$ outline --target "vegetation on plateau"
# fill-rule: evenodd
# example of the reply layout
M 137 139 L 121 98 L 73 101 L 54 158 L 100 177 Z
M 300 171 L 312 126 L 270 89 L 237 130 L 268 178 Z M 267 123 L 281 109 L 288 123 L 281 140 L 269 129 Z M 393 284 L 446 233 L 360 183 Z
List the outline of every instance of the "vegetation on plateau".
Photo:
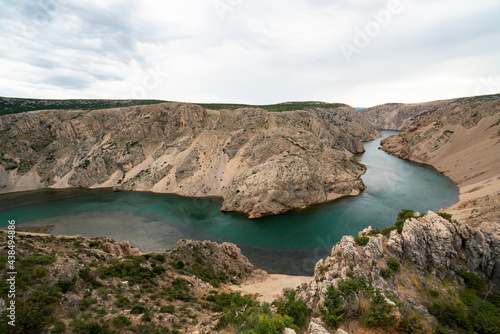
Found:
M 117 100 L 95 99 L 76 99 L 60 100 L 38 99 L 0 97 L 0 116 L 5 115 L 37 110 L 91 110 L 144 105 L 158 104 L 171 101 L 157 100 L 141 100 L 131 99 Z M 340 103 L 330 103 L 309 101 L 307 102 L 290 102 L 268 105 L 227 104 L 223 103 L 205 103 L 197 104 L 204 108 L 218 110 L 223 109 L 234 110 L 240 108 L 261 108 L 271 112 L 279 112 L 297 110 L 304 110 L 318 107 L 325 108 L 337 108 L 347 105 Z

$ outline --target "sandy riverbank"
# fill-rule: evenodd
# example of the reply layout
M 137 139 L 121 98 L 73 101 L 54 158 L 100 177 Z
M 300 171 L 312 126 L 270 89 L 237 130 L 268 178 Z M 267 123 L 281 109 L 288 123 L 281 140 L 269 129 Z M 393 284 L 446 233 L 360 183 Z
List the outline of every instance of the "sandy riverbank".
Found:
M 256 295 L 257 299 L 262 302 L 268 302 L 270 303 L 281 296 L 284 289 L 293 289 L 304 283 L 308 283 L 315 278 L 312 276 L 295 276 L 276 274 L 272 274 L 270 275 L 261 271 L 252 278 L 243 283 L 238 286 L 230 286 L 227 288 L 231 291 L 240 292 L 244 294 L 249 294 Z

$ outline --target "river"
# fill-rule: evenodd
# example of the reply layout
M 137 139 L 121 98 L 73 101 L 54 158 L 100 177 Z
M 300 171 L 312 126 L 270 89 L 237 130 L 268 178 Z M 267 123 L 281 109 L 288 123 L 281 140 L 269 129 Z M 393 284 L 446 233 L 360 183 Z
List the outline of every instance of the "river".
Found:
M 335 201 L 280 215 L 251 220 L 238 213 L 220 213 L 221 203 L 214 200 L 187 198 L 174 195 L 139 192 L 114 192 L 109 189 L 84 190 L 80 189 L 55 190 L 51 189 L 0 195 L 0 226 L 6 226 L 8 220 L 15 220 L 19 227 L 25 225 L 34 226 L 55 225 L 51 233 L 66 235 L 81 235 L 89 237 L 108 236 L 118 241 L 125 240 L 144 251 L 164 251 L 174 247 L 179 239 L 191 239 L 235 242 L 255 266 L 273 273 L 301 275 L 311 275 L 317 260 L 327 255 L 332 247 L 344 235 L 353 235 L 368 226 L 382 228 L 393 224 L 398 211 L 404 208 L 422 212 L 446 207 L 458 201 L 458 189 L 453 182 L 431 167 L 399 159 L 378 149 L 381 139 L 399 132 L 384 130 L 380 139 L 364 143 L 366 152 L 358 155 L 359 161 L 367 166 L 367 172 L 361 177 L 368 188 L 358 196 L 343 198 Z

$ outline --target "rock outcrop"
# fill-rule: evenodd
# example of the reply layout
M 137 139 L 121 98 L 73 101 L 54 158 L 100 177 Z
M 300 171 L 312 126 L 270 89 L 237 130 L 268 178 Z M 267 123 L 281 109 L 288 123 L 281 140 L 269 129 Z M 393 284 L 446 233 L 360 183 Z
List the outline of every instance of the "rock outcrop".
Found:
M 369 122 L 379 129 L 394 130 L 403 130 L 415 123 L 427 115 L 458 100 L 459 99 L 451 99 L 449 100 L 442 100 L 423 103 L 412 103 L 408 104 L 400 103 L 391 103 L 379 105 L 362 110 L 363 115 L 367 118 Z
M 204 262 L 206 261 L 212 266 L 214 271 L 218 273 L 223 273 L 228 277 L 232 277 L 236 276 L 243 279 L 254 273 L 254 268 L 246 256 L 242 255 L 241 250 L 234 244 L 226 242 L 220 244 L 210 241 L 179 240 L 175 249 L 174 253 L 182 254 L 183 262 L 194 263 L 201 258 Z
M 460 189 L 460 201 L 448 210 L 458 218 L 476 226 L 484 223 L 484 228 L 500 231 L 500 151 L 500 96 L 491 96 L 474 99 L 461 99 L 437 110 L 424 118 L 401 134 L 387 138 L 382 141 L 382 148 L 386 151 L 402 158 L 431 165 L 452 179 Z
M 124 190 L 147 191 L 178 194 L 183 196 L 223 198 L 222 210 L 244 212 L 252 218 L 275 214 L 348 195 L 358 194 L 365 187 L 359 176 L 364 172 L 363 168 L 350 160 L 352 154 L 364 151 L 361 141 L 377 138 L 378 132 L 355 109 L 343 106 L 330 109 L 319 108 L 275 113 L 256 108 L 244 108 L 236 110 L 207 110 L 194 104 L 165 103 L 153 105 L 90 111 L 72 110 L 48 110 L 0 116 L 0 193 L 37 189 L 47 187 L 57 188 L 78 187 L 92 188 L 111 187 Z
M 323 302 L 327 287 L 332 284 L 336 286 L 340 280 L 350 277 L 364 277 L 388 296 L 392 295 L 405 302 L 420 313 L 426 313 L 426 294 L 422 292 L 423 286 L 430 290 L 445 278 L 456 278 L 461 272 L 471 272 L 485 279 L 490 284 L 500 285 L 500 237 L 462 224 L 450 222 L 430 210 L 424 217 L 405 221 L 401 234 L 396 230 L 392 231 L 389 237 L 375 233 L 369 227 L 358 234 L 362 236 L 369 236 L 369 242 L 364 246 L 358 245 L 352 236 L 344 236 L 339 243 L 332 248 L 331 255 L 317 263 L 314 276 L 315 280 L 300 287 L 299 294 L 315 314 L 319 314 L 318 307 Z M 392 258 L 397 259 L 403 266 L 403 272 L 395 277 L 382 277 L 380 271 L 388 267 L 387 261 Z

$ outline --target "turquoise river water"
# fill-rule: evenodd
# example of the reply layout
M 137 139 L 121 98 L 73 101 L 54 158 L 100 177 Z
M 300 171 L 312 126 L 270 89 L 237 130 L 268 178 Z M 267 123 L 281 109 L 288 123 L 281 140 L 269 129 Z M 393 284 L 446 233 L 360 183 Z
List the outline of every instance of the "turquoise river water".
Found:
M 253 220 L 249 220 L 241 214 L 220 212 L 221 203 L 214 200 L 188 198 L 172 195 L 141 192 L 114 192 L 109 189 L 85 190 L 80 189 L 44 190 L 0 195 L 0 226 L 6 226 L 8 220 L 15 220 L 19 227 L 26 225 L 33 226 L 54 225 L 51 233 L 66 235 L 81 235 L 90 237 L 107 236 L 119 241 L 128 239 L 132 245 L 144 251 L 164 251 L 173 247 L 179 239 L 191 239 L 235 242 L 255 266 L 273 273 L 311 275 L 317 260 L 328 254 L 332 247 L 344 235 L 353 235 L 368 226 L 380 228 L 392 225 L 398 211 L 404 208 L 422 212 L 439 209 L 458 201 L 458 190 L 454 183 L 431 167 L 406 161 L 390 155 L 378 149 L 381 139 L 399 132 L 383 130 L 381 138 L 365 143 L 366 152 L 358 155 L 359 160 L 367 166 L 367 173 L 361 177 L 368 188 L 358 196 L 343 198 L 332 202 L 285 214 Z

